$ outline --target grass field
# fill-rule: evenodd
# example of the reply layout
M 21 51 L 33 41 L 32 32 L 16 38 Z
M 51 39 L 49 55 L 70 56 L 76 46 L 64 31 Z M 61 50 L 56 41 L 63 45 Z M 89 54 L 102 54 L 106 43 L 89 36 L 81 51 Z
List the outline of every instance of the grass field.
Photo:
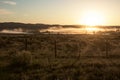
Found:
M 96 34 L 90 35 L 92 34 L 35 34 L 23 35 L 1 34 L 0 37 L 0 80 L 120 80 L 120 37 L 119 33 L 113 33 L 115 34 L 104 35 Z

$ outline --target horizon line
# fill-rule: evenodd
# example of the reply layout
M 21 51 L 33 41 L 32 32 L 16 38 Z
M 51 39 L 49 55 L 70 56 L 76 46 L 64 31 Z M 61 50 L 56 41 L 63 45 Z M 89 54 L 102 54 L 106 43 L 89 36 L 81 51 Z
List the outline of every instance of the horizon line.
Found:
M 49 25 L 53 25 L 66 26 L 91 26 L 89 25 L 77 24 L 59 24 L 55 23 L 57 24 L 44 23 L 36 23 L 24 22 L 16 22 L 18 21 L 14 22 L 16 21 L 12 22 L 10 21 L 8 22 L 0 22 L 1 23 L 16 23 L 29 24 L 38 24 Z M 120 26 L 120 25 L 94 25 L 97 26 Z

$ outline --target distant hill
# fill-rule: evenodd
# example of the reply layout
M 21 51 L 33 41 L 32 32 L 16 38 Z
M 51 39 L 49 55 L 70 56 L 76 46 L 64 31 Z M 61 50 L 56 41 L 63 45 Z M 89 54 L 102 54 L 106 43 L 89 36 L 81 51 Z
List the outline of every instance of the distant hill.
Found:
M 6 22 L 4 23 L 0 23 L 0 30 L 9 29 L 9 30 L 19 28 L 21 28 L 25 30 L 27 29 L 31 30 L 32 28 L 33 30 L 40 29 L 45 29 L 51 27 L 51 25 L 41 24 L 30 24 L 18 23 L 10 22 Z
M 36 30 L 40 29 L 38 30 L 42 29 L 46 29 L 52 27 L 57 27 L 70 28 L 76 28 L 83 27 L 85 26 L 75 25 L 56 25 L 42 24 L 28 24 L 22 23 L 8 22 L 3 22 L 5 23 L 0 23 L 0 30 L 2 30 L 6 29 L 11 30 L 15 29 L 20 28 L 24 30 Z M 98 26 L 100 27 L 111 28 L 115 27 L 114 28 L 120 27 L 118 26 Z
M 33 30 L 42 29 L 46 29 L 52 27 L 61 27 L 59 26 L 66 28 L 72 27 L 73 28 L 77 28 L 82 26 L 78 25 L 55 25 L 41 24 L 28 24 L 22 23 L 8 22 L 3 22 L 5 23 L 0 23 L 0 30 L 9 29 L 9 30 L 19 28 L 21 28 L 25 30 L 27 29 L 28 30 Z

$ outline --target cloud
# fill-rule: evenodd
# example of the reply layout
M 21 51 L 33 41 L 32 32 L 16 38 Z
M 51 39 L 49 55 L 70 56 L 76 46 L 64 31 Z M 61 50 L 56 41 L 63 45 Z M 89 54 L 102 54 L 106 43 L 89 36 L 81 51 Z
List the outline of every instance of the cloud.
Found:
M 12 14 L 14 13 L 6 9 L 0 9 L 0 15 Z
M 12 1 L 2 1 L 2 3 L 12 5 L 16 5 L 16 2 Z

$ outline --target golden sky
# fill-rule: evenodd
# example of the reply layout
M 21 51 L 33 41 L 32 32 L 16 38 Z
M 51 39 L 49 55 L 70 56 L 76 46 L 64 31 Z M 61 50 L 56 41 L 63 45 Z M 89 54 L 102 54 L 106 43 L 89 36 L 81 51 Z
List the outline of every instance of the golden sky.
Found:
M 120 25 L 120 0 L 0 0 L 0 22 L 15 22 L 32 23 L 37 23 L 54 24 L 74 24 L 91 25 Z

